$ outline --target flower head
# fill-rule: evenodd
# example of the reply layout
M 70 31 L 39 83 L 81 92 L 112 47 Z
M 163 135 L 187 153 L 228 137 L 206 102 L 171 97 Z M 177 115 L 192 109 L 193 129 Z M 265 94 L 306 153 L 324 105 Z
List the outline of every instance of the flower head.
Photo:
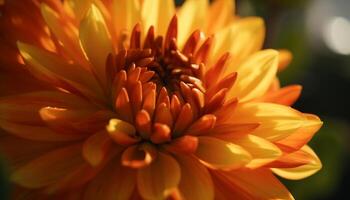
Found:
M 1 26 L 3 31 L 1 66 L 6 73 L 8 89 L 0 101 L 0 127 L 5 131 L 0 139 L 0 150 L 9 161 L 12 171 L 11 179 L 20 192 L 33 198 L 128 199 L 164 199 L 170 197 L 176 199 L 293 199 L 291 195 L 272 173 L 291 179 L 301 179 L 318 171 L 322 165 L 307 143 L 322 124 L 317 116 L 300 112 L 290 107 L 299 96 L 302 87 L 296 85 L 280 88 L 276 76 L 277 69 L 285 67 L 292 56 L 286 51 L 261 50 L 264 36 L 264 23 L 257 17 L 243 18 L 232 16 L 233 1 L 229 0 L 216 0 L 210 6 L 206 0 L 188 0 L 176 11 L 173 0 L 112 0 L 81 1 L 75 0 L 59 1 L 7 1 L 2 8 Z

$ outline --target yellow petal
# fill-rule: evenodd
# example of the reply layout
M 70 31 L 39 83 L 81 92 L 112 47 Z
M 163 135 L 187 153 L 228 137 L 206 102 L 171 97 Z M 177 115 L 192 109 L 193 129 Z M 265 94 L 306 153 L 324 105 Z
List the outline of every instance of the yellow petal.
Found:
M 188 156 L 180 156 L 176 158 L 180 165 L 181 169 L 181 179 L 179 187 L 181 193 L 185 199 L 192 199 L 209 200 L 214 199 L 214 187 L 211 178 L 211 176 L 206 168 L 199 162 L 193 158 Z
M 79 41 L 78 32 L 77 28 L 71 23 L 67 20 L 62 19 L 62 17 L 45 3 L 41 3 L 41 12 L 44 18 L 46 23 L 49 27 L 51 31 L 55 34 L 56 38 L 61 42 L 64 47 L 64 50 L 69 53 L 69 54 L 71 58 L 76 60 L 77 61 L 81 64 L 87 64 L 83 62 L 84 59 L 83 54 L 79 45 Z
M 235 190 L 240 192 L 242 196 L 248 199 L 275 199 L 292 200 L 294 199 L 290 192 L 286 189 L 284 185 L 267 169 L 261 169 L 257 170 L 239 170 L 235 171 L 235 170 L 228 172 L 219 172 L 215 173 L 224 183 L 228 184 L 232 187 L 239 188 Z
M 136 138 L 135 132 L 136 134 L 136 130 L 134 126 L 124 121 L 117 119 L 111 119 L 109 122 L 109 123 L 106 128 L 110 137 L 116 142 L 121 145 L 131 145 L 139 141 L 141 139 L 137 137 Z
M 92 4 L 86 16 L 81 22 L 79 32 L 80 41 L 83 48 L 90 62 L 93 66 L 99 80 L 105 87 L 106 83 L 106 72 L 105 67 L 107 56 L 111 53 L 113 53 L 113 48 L 110 36 L 107 30 L 105 22 L 103 16 L 97 6 Z
M 263 19 L 256 17 L 246 17 L 241 19 L 235 20 L 231 25 L 226 28 L 219 31 L 215 34 L 215 39 L 216 41 L 213 48 L 213 53 L 212 53 L 214 60 L 224 53 L 229 52 L 234 55 L 234 65 L 243 61 L 250 55 L 259 50 L 260 50 L 263 44 L 265 35 L 265 27 Z M 228 70 L 225 75 L 230 73 Z
M 81 155 L 81 144 L 77 144 L 55 150 L 44 155 L 30 162 L 24 166 L 15 171 L 11 176 L 11 180 L 20 185 L 29 188 L 39 188 L 53 183 L 57 181 L 77 168 L 85 163 Z
M 179 165 L 177 161 L 169 155 L 164 153 L 159 152 L 156 160 L 149 166 L 138 170 L 137 179 L 137 183 L 139 192 L 141 196 L 145 199 L 162 199 L 166 196 L 167 192 L 171 191 L 172 189 L 176 188 L 180 181 L 181 173 Z
M 93 1 L 94 0 L 67 0 L 67 3 L 69 6 L 73 11 L 76 19 L 79 21 L 84 17 L 89 8 L 89 7 Z
M 69 64 L 56 55 L 43 49 L 39 49 L 38 47 L 20 42 L 18 42 L 17 45 L 20 52 L 25 61 L 30 67 L 28 68 L 31 73 L 36 77 L 41 80 L 47 81 L 57 86 L 63 87 L 68 90 L 71 90 L 71 86 L 72 87 L 93 98 L 101 100 L 103 98 L 101 89 L 98 85 L 92 74 L 85 69 L 78 65 L 73 65 Z
M 302 125 L 301 126 L 297 131 L 288 137 L 284 139 L 277 142 L 279 144 L 283 144 L 281 145 L 287 146 L 293 149 L 299 149 L 308 143 L 314 135 L 321 127 L 323 123 L 317 116 L 310 114 L 302 114 L 305 118 Z
M 233 121 L 236 123 L 258 123 L 261 125 L 250 133 L 270 141 L 278 141 L 288 137 L 294 133 L 302 126 L 306 119 L 299 111 L 293 109 L 293 108 L 277 104 L 263 103 L 244 103 L 237 106 L 235 111 L 233 112 L 228 120 Z
M 273 50 L 266 50 L 255 53 L 251 56 L 243 63 L 236 68 L 238 75 L 237 79 L 234 86 L 232 87 L 228 93 L 228 98 L 230 99 L 238 97 L 242 101 L 247 101 L 255 98 L 260 97 L 265 94 L 275 77 L 277 71 L 278 59 L 278 55 L 277 51 Z
M 125 30 L 129 32 L 130 33 L 134 26 L 141 21 L 141 14 L 140 1 L 138 0 L 113 0 L 112 13 L 113 24 L 116 30 L 116 33 L 119 35 L 121 31 Z
M 145 30 L 146 33 L 151 25 L 152 27 L 152 25 L 156 27 L 156 31 L 158 35 L 165 35 L 169 24 L 171 19 L 175 13 L 175 8 L 174 1 L 172 0 L 144 0 L 142 6 L 142 19 Z
M 244 149 L 240 146 L 235 144 L 218 139 L 210 137 L 199 137 L 199 141 L 197 149 L 195 154 L 203 163 L 209 167 L 216 169 L 220 169 L 227 170 L 236 169 L 242 167 L 251 161 L 251 155 Z
M 178 24 L 182 25 L 181 26 L 179 30 L 178 39 L 178 43 L 180 47 L 184 44 L 192 32 L 203 27 L 206 16 L 208 5 L 208 1 L 206 0 L 186 0 L 185 2 L 180 8 L 178 12 Z
M 210 6 L 208 15 L 207 16 L 207 26 L 206 28 L 208 35 L 214 33 L 222 28 L 230 22 L 234 15 L 235 3 L 235 1 L 231 0 L 215 0 Z
M 118 160 L 114 160 L 103 169 L 100 174 L 93 179 L 88 185 L 85 191 L 84 195 L 84 199 L 89 200 L 95 200 L 99 199 L 108 200 L 129 200 L 134 190 L 136 177 L 135 176 L 135 171 L 127 167 L 124 167 L 120 165 Z
M 322 168 L 322 166 L 321 162 L 317 156 L 314 152 L 310 147 L 306 145 L 307 146 L 302 147 L 301 150 L 308 154 L 309 154 L 312 159 L 306 164 L 298 167 L 292 168 L 272 168 L 271 170 L 276 174 L 284 178 L 293 180 L 297 180 L 305 178 L 310 176 L 314 174 Z
M 245 166 L 252 169 L 260 167 L 275 160 L 281 156 L 282 152 L 277 146 L 270 142 L 264 139 L 250 134 L 244 135 L 236 135 L 236 136 L 232 134 L 233 135 L 229 138 L 224 139 L 233 143 L 238 144 L 244 148 L 246 150 L 252 155 L 252 160 Z

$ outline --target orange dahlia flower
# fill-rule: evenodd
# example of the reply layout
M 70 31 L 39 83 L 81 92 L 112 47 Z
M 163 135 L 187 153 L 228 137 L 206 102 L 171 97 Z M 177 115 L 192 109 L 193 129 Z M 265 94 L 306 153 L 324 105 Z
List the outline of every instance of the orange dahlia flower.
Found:
M 299 96 L 302 87 L 296 85 L 280 88 L 276 76 L 277 69 L 286 66 L 291 57 L 287 51 L 261 50 L 265 32 L 263 20 L 256 17 L 240 18 L 232 15 L 233 0 L 217 0 L 210 4 L 205 0 L 188 0 L 177 10 L 172 0 L 8 0 L 1 7 L 1 38 L 0 55 L 1 77 L 0 126 L 2 130 L 0 140 L 0 152 L 8 161 L 14 186 L 13 199 L 164 199 L 168 198 L 193 200 L 228 199 L 294 199 L 274 174 L 290 179 L 300 179 L 311 175 L 321 168 L 321 162 L 307 144 L 322 123 L 317 116 L 300 112 L 290 107 Z

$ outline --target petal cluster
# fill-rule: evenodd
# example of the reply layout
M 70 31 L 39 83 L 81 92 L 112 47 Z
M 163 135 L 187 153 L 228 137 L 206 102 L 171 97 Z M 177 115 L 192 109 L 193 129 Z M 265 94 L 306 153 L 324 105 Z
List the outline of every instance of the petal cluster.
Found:
M 0 98 L 0 151 L 8 161 L 11 168 L 11 179 L 16 186 L 13 198 L 52 199 L 206 199 L 294 199 L 274 174 L 289 179 L 301 179 L 312 175 L 321 168 L 320 160 L 307 144 L 323 124 L 317 116 L 300 112 L 290 107 L 300 95 L 301 86 L 294 85 L 281 88 L 275 73 L 287 65 L 291 58 L 288 51 L 261 50 L 264 38 L 264 22 L 258 17 L 242 18 L 232 15 L 234 6 L 232 0 L 217 0 L 210 4 L 207 0 L 188 0 L 177 9 L 172 0 L 115 0 L 17 1 L 6 1 L 0 8 L 3 15 L 0 20 L 1 31 L 0 66 L 6 76 L 14 80 L 3 79 L 8 86 Z

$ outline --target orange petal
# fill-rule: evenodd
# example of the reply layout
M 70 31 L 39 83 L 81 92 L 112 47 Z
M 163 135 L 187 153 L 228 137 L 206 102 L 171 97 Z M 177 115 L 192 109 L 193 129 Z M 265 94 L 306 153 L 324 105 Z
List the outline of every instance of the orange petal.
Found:
M 82 152 L 84 157 L 92 166 L 96 166 L 102 163 L 111 148 L 112 144 L 113 144 L 111 139 L 108 134 L 105 130 L 103 130 L 90 136 L 84 143 L 83 146 L 83 150 Z
M 274 176 L 268 169 L 260 169 L 258 170 L 240 170 L 227 172 L 223 172 L 215 171 L 215 175 L 229 188 L 235 188 L 234 190 L 240 193 L 240 195 L 248 199 L 274 199 L 293 200 L 294 198 L 281 182 L 276 178 Z
M 0 151 L 4 158 L 8 163 L 8 165 L 11 171 L 23 166 L 33 160 L 44 154 L 53 150 L 65 144 L 61 142 L 51 142 L 33 141 L 25 139 L 22 139 L 16 136 L 7 134 L 2 136 L 1 135 L 0 146 Z
M 76 27 L 68 20 L 66 20 L 59 14 L 49 6 L 47 4 L 43 3 L 41 5 L 41 11 L 42 15 L 45 20 L 46 23 L 57 38 L 62 44 L 64 46 L 64 50 L 69 54 L 71 58 L 76 60 L 79 63 L 86 66 L 86 63 L 84 63 L 85 58 L 84 57 L 83 53 L 81 50 L 79 43 L 78 31 Z
M 108 132 L 109 137 L 110 137 L 116 142 L 121 145 L 126 145 L 126 146 L 134 144 L 141 140 L 140 139 L 140 138 L 135 135 L 136 134 L 136 130 L 133 125 L 118 119 L 111 119 L 109 122 L 109 123 L 106 128 Z
M 95 79 L 91 73 L 85 69 L 78 65 L 74 64 L 70 64 L 62 59 L 57 55 L 48 51 L 38 48 L 38 47 L 20 42 L 18 42 L 17 45 L 19 50 L 27 65 L 29 65 L 29 70 L 34 76 L 40 80 L 46 81 L 56 86 L 65 88 L 67 90 L 75 92 L 76 90 L 85 95 L 93 98 L 99 101 L 104 101 L 104 97 L 101 89 L 98 85 Z
M 102 129 L 100 125 L 98 119 L 91 121 L 95 124 L 84 124 L 83 121 L 88 119 L 96 115 L 97 111 L 95 110 L 90 110 L 86 109 L 82 110 L 70 109 L 54 107 L 44 107 L 40 109 L 39 113 L 43 121 L 50 127 L 57 132 L 61 132 L 67 134 L 74 134 L 78 135 L 80 133 L 85 133 Z M 113 114 L 111 112 L 111 117 Z
M 174 139 L 169 143 L 171 144 L 165 144 L 163 147 L 167 150 L 174 153 L 187 154 L 191 154 L 195 152 L 198 146 L 198 138 L 196 137 L 191 136 L 187 135 L 184 135 L 184 136 Z
M 178 156 L 177 159 L 180 165 L 181 171 L 181 180 L 179 186 L 180 191 L 184 199 L 192 199 L 209 200 L 214 199 L 214 188 L 211 177 L 206 167 L 205 167 L 199 162 L 195 158 L 187 156 Z
M 169 108 L 166 104 L 167 103 L 161 103 L 157 108 L 157 109 L 155 113 L 155 122 L 165 124 L 170 127 L 174 126 L 173 125 L 173 120 L 172 115 Z
M 199 139 L 198 147 L 195 154 L 204 164 L 211 168 L 216 169 L 230 170 L 235 169 L 242 167 L 250 162 L 252 158 L 249 152 L 248 152 L 240 146 L 235 144 L 214 138 L 201 136 L 197 139 Z
M 49 152 L 18 169 L 11 175 L 11 180 L 20 185 L 29 188 L 39 188 L 54 183 L 59 180 L 64 176 L 70 173 L 85 163 L 85 162 L 81 155 L 81 144 L 71 145 L 72 146 L 65 147 Z
M 107 200 L 116 200 L 114 199 L 123 200 L 128 200 L 131 196 L 135 186 L 135 182 L 136 178 L 135 175 L 135 171 L 127 167 L 124 167 L 119 164 L 118 160 L 114 160 L 107 166 L 90 182 L 86 188 L 83 199 L 90 200 L 102 199 Z
M 25 139 L 41 141 L 69 141 L 81 139 L 85 137 L 84 135 L 78 134 L 67 134 L 55 132 L 52 130 L 44 126 L 33 126 L 14 123 L 8 121 L 0 120 L 0 127 L 6 131 L 18 137 L 24 138 Z
M 216 116 L 211 114 L 208 114 L 201 117 L 201 118 L 196 121 L 190 126 L 186 132 L 190 135 L 201 135 L 205 133 L 211 129 L 215 126 L 216 118 Z
M 277 104 L 265 103 L 247 103 L 243 104 L 239 104 L 235 110 L 230 116 L 228 120 L 233 121 L 236 123 L 257 123 L 261 124 L 250 134 L 256 135 L 262 138 L 266 139 L 270 141 L 278 141 L 283 139 L 295 133 L 305 122 L 305 117 L 298 111 L 293 109 L 293 108 Z
M 112 45 L 111 38 L 107 29 L 105 21 L 101 12 L 97 6 L 93 4 L 91 4 L 89 9 L 84 19 L 80 22 L 79 35 L 81 44 L 90 62 L 94 66 L 94 71 L 102 85 L 106 87 L 106 75 L 105 64 L 107 57 L 110 53 L 113 53 L 113 49 Z
M 124 1 L 117 0 L 113 0 L 113 4 L 112 11 L 113 9 L 112 15 L 114 26 L 116 29 L 116 33 L 119 35 L 121 31 L 125 30 L 131 32 L 131 31 L 133 27 L 136 23 L 140 22 L 141 14 L 140 15 L 141 11 L 140 1 L 136 0 L 127 0 L 129 1 L 122 0 Z M 122 16 L 124 17 L 119 17 Z
M 136 145 L 128 147 L 122 154 L 121 161 L 122 161 L 122 165 L 133 168 L 142 168 L 149 165 L 155 160 L 157 156 L 157 152 L 155 148 L 151 145 L 146 143 L 141 145 Z
M 187 104 L 183 105 L 179 115 L 174 126 L 173 133 L 174 131 L 174 136 L 178 136 L 192 123 L 193 119 L 193 114 L 191 106 L 189 103 L 185 103 Z
M 272 168 L 271 170 L 276 174 L 284 178 L 293 180 L 297 180 L 305 178 L 310 176 L 314 174 L 322 168 L 322 166 L 321 162 L 317 156 L 310 147 L 306 146 L 303 146 L 300 151 L 302 151 L 308 155 L 308 160 L 306 164 L 292 168 Z M 295 161 L 298 160 L 298 157 L 293 158 L 295 159 L 291 158 Z M 298 154 L 293 154 L 296 155 Z
M 153 143 L 158 144 L 170 141 L 171 139 L 171 129 L 166 124 L 156 123 L 155 123 L 153 128 L 153 132 L 150 138 Z
M 175 5 L 173 0 L 144 0 L 142 6 L 142 15 L 143 23 L 145 27 L 145 30 L 148 30 L 150 26 L 155 25 L 156 25 L 156 28 L 157 34 L 161 35 L 165 35 L 170 21 L 173 16 L 175 12 Z
M 181 173 L 180 167 L 176 160 L 169 155 L 164 153 L 158 152 L 157 158 L 152 164 L 147 167 L 138 170 L 137 179 L 137 183 L 139 192 L 141 196 L 145 199 L 162 199 L 165 197 L 166 193 L 175 188 L 176 188 L 180 181 Z
M 130 102 L 129 96 L 127 90 L 124 88 L 122 88 L 116 100 L 115 104 L 116 112 L 119 116 L 122 119 L 128 122 L 133 122 L 133 115 L 132 108 Z
M 208 35 L 215 33 L 215 31 L 219 30 L 227 25 L 232 19 L 234 15 L 234 10 L 235 8 L 234 1 L 230 0 L 215 0 L 210 6 L 208 15 L 207 16 L 207 25 L 206 29 L 208 33 Z
M 246 150 L 252 155 L 252 160 L 245 166 L 248 168 L 254 169 L 265 165 L 279 158 L 282 154 L 282 152 L 277 146 L 270 142 L 262 138 L 250 134 L 246 134 L 248 135 L 242 136 L 231 137 L 228 141 L 232 142 L 241 146 Z
M 284 87 L 275 91 L 272 91 L 267 93 L 262 97 L 256 100 L 259 101 L 267 102 L 285 105 L 290 106 L 294 104 L 299 97 L 301 93 L 302 87 L 299 85 L 289 85 L 291 86 Z
M 250 133 L 258 127 L 259 125 L 258 123 L 244 124 L 232 124 L 229 123 L 225 124 L 219 124 L 217 125 L 212 129 L 207 132 L 207 135 L 211 135 L 225 140 L 229 140 L 230 138 L 234 138 L 238 136 L 241 136 L 246 135 Z
M 151 118 L 149 114 L 146 110 L 142 110 L 137 113 L 135 121 L 136 122 L 136 126 L 138 131 L 142 137 L 148 139 L 151 134 L 151 125 L 152 123 Z
M 323 123 L 316 115 L 308 114 L 304 114 L 302 115 L 306 118 L 301 126 L 298 130 L 288 137 L 284 139 L 277 142 L 277 144 L 281 144 L 285 146 L 287 146 L 295 150 L 300 149 L 300 148 L 308 143 L 314 135 L 321 127 Z

